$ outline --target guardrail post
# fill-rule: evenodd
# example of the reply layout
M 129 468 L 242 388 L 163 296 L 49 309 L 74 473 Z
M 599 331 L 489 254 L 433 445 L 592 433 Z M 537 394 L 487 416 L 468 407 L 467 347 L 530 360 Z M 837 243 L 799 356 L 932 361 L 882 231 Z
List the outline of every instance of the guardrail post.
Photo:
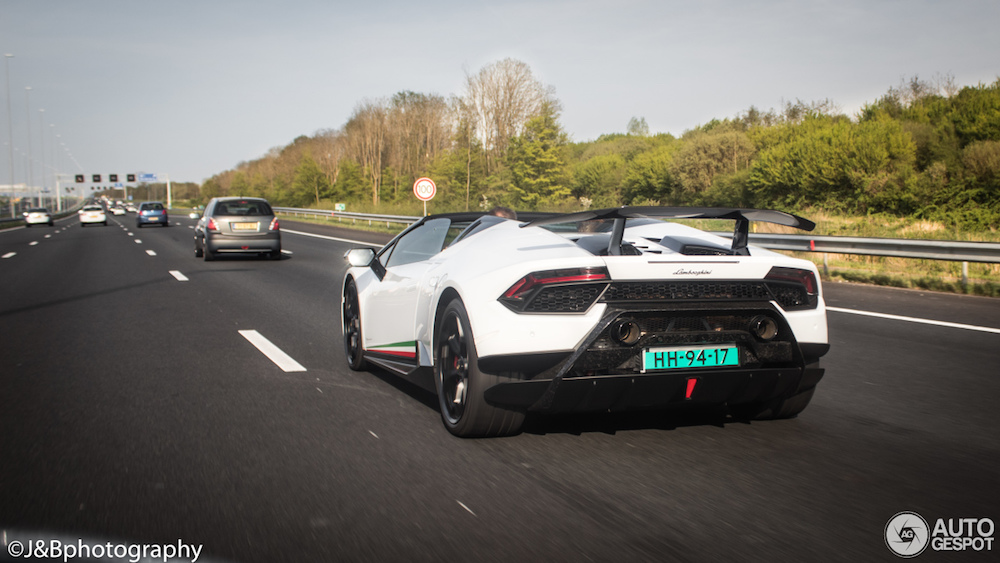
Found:
M 963 260 L 962 265 L 962 286 L 965 291 L 968 287 L 968 262 Z
M 823 273 L 825 277 L 829 277 L 828 253 L 823 253 Z

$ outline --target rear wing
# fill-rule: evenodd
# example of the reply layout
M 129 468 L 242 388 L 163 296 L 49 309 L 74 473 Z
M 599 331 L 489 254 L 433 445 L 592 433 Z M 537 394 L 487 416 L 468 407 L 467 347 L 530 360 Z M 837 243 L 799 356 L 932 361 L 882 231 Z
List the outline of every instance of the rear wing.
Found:
M 541 226 L 562 223 L 572 223 L 596 220 L 613 220 L 614 224 L 608 250 L 608 255 L 622 255 L 622 240 L 627 219 L 727 219 L 735 221 L 735 225 L 731 251 L 734 255 L 748 255 L 749 221 L 761 221 L 811 231 L 815 228 L 815 224 L 807 219 L 781 211 L 738 208 L 691 207 L 625 206 L 618 208 L 612 208 L 549 216 L 522 223 L 520 227 Z

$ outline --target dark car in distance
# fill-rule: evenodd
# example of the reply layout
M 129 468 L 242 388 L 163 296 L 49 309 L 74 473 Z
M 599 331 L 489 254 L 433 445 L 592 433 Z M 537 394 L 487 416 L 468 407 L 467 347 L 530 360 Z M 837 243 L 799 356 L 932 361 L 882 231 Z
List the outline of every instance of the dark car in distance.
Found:
M 281 257 L 281 242 L 279 222 L 268 202 L 263 198 L 240 197 L 222 197 L 212 199 L 205 208 L 205 212 L 195 227 L 195 256 L 210 261 L 221 255 L 238 254 L 249 254 L 262 255 L 278 261 Z

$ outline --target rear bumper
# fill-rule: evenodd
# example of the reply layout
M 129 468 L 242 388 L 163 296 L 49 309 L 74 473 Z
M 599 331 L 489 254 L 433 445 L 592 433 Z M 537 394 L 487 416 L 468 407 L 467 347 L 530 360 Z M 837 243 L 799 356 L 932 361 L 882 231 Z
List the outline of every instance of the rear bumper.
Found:
M 479 358 L 479 370 L 500 376 L 500 382 L 484 392 L 486 400 L 495 405 L 533 412 L 571 412 L 628 410 L 688 405 L 699 406 L 730 406 L 763 402 L 790 397 L 815 387 L 824 375 L 818 360 L 830 350 L 828 343 L 799 343 L 782 315 L 770 304 L 731 304 L 712 307 L 610 309 L 577 350 L 557 353 L 496 356 Z M 642 369 L 641 353 L 644 348 L 714 344 L 728 343 L 737 346 L 741 358 L 738 366 L 702 367 L 648 371 Z M 620 319 L 635 322 L 641 329 L 642 336 L 631 344 L 614 340 L 612 329 Z M 767 340 L 755 337 L 749 332 L 754 320 L 767 314 L 779 324 L 778 335 Z
M 264 235 L 242 236 L 234 236 L 215 234 L 206 237 L 205 248 L 209 251 L 215 253 L 244 253 L 281 252 L 281 246 L 280 233 L 269 233 Z

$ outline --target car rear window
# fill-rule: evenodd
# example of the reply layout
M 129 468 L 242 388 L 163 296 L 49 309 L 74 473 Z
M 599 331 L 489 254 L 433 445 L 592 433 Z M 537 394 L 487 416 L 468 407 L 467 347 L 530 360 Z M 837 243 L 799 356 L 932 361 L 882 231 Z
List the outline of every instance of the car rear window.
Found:
M 214 215 L 219 216 L 269 216 L 274 214 L 267 202 L 261 201 L 231 201 L 219 203 L 214 211 Z

